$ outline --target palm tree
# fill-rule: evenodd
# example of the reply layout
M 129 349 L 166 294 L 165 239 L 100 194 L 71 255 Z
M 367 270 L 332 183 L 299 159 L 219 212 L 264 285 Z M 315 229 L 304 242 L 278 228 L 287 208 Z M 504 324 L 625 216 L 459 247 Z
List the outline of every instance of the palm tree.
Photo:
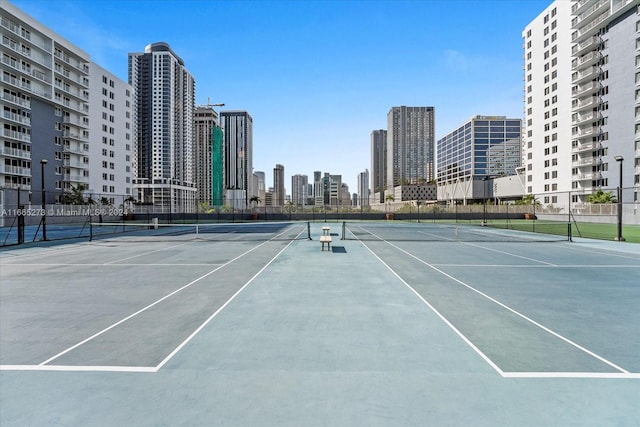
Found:
M 249 200 L 252 205 L 253 209 L 254 208 L 259 204 L 261 203 L 261 200 L 259 196 L 253 195 Z
M 392 194 L 388 194 L 385 196 L 385 200 L 387 204 L 387 212 L 390 203 L 395 201 L 395 199 L 393 195 Z
M 393 219 L 393 214 L 388 212 L 389 210 L 389 204 L 395 200 L 394 196 L 392 194 L 388 194 L 385 196 L 386 206 L 386 219 Z
M 616 203 L 616 199 L 611 192 L 605 192 L 600 190 L 588 196 L 588 203 L 598 204 L 611 203 Z
M 258 218 L 258 213 L 256 210 L 256 206 L 261 203 L 261 200 L 259 196 L 255 195 L 253 195 L 249 200 L 252 206 L 252 210 L 254 210 L 253 214 L 252 215 L 252 219 L 257 220 Z

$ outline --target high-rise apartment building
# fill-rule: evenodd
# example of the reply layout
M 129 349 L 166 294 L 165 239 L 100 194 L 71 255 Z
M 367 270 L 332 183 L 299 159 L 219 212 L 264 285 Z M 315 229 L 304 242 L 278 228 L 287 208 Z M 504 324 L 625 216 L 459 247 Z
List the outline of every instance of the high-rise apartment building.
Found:
M 357 205 L 361 207 L 365 207 L 370 206 L 369 171 L 367 168 L 365 171 L 360 173 L 357 177 Z
M 435 175 L 434 170 L 434 128 L 435 112 L 434 107 L 413 107 L 402 106 L 398 107 L 392 107 L 387 116 L 388 125 L 387 130 L 387 176 L 386 181 L 387 191 L 391 191 L 394 187 L 404 184 L 415 184 L 428 182 L 434 179 Z
M 502 116 L 478 116 L 472 118 L 455 130 L 438 140 L 437 145 L 437 166 L 438 198 L 442 200 L 459 200 L 466 204 L 469 201 L 482 199 L 486 196 L 484 179 L 516 174 L 516 170 L 521 164 L 521 120 Z
M 195 128 L 195 180 L 198 191 L 197 196 L 198 203 L 208 206 L 214 206 L 219 207 L 223 205 L 224 198 L 223 149 L 223 135 L 222 130 L 218 125 L 218 113 L 209 105 L 197 106 L 194 114 Z
M 613 188 L 619 185 L 617 157 L 625 160 L 624 182 L 628 185 L 639 185 L 637 166 L 640 135 L 640 81 L 637 77 L 640 69 L 640 62 L 638 53 L 640 28 L 637 0 L 574 0 L 554 2 L 526 27 L 523 33 L 524 46 L 525 120 L 526 131 L 523 146 L 527 193 L 535 195 L 541 203 L 567 207 L 571 203 L 586 202 L 590 194 L 602 189 Z M 624 194 L 624 200 L 632 201 L 635 193 L 627 190 Z
M 3 190 L 21 190 L 21 204 L 41 204 L 40 184 L 44 184 L 47 204 L 58 200 L 62 192 L 81 185 L 89 186 L 89 82 L 90 60 L 89 55 L 7 2 L 2 2 L 1 9 L 2 43 L 0 47 L 2 54 L 2 140 L 0 179 Z M 3 200 L 8 203 L 15 196 L 12 191 L 3 191 Z
M 387 174 L 387 158 L 386 154 L 387 146 L 387 130 L 375 130 L 371 132 L 371 188 L 374 193 L 380 194 L 381 198 L 379 202 L 384 204 L 384 189 L 386 184 Z
M 614 187 L 619 185 L 617 157 L 628 161 L 623 179 L 630 187 L 633 183 L 636 188 L 623 194 L 623 201 L 637 200 L 637 192 L 640 185 L 639 173 L 640 121 L 640 4 L 633 0 L 573 0 L 571 4 L 571 19 L 572 151 L 572 202 L 586 202 L 589 194 L 601 187 Z
M 131 86 L 107 70 L 92 62 L 90 66 L 89 115 L 90 128 L 89 132 L 90 140 L 88 157 L 90 170 L 89 179 L 89 185 L 86 193 L 91 195 L 96 202 L 119 206 L 132 197 L 133 193 L 132 171 L 135 149 L 135 133 L 132 111 L 133 92 Z M 73 165 L 70 159 L 68 164 Z
M 224 135 L 224 183 L 226 194 L 226 203 L 231 205 L 235 208 L 242 209 L 247 208 L 250 198 L 256 194 L 252 187 L 253 163 L 253 120 L 247 111 L 224 111 L 220 113 L 222 130 Z
M 129 61 L 128 65 L 129 81 L 135 93 L 134 100 L 134 112 L 137 128 L 137 153 L 134 169 L 134 185 L 138 194 L 138 200 L 160 207 L 164 212 L 191 211 L 195 210 L 196 192 L 194 169 L 194 142 L 195 80 L 187 70 L 184 62 L 164 41 L 148 45 L 143 53 L 129 53 Z
M 276 164 L 273 170 L 274 195 L 273 200 L 273 206 L 285 206 L 285 188 L 284 181 L 285 177 L 284 172 L 284 166 L 280 164 Z
M 308 193 L 307 195 L 308 187 L 308 176 L 306 175 L 297 174 L 292 176 L 291 201 L 296 205 L 301 206 L 305 206 L 308 202 L 307 203 Z
M 21 205 L 41 205 L 44 187 L 46 203 L 62 202 L 72 189 L 85 188 L 85 197 L 91 197 L 98 203 L 122 204 L 131 187 L 129 171 L 133 157 L 133 143 L 135 139 L 131 114 L 131 88 L 111 73 L 91 61 L 88 54 L 8 2 L 0 3 L 2 71 L 1 125 L 3 130 L 0 152 L 0 200 L 1 206 L 16 208 L 19 189 Z
M 264 171 L 254 171 L 254 175 L 256 178 L 257 186 L 255 190 L 256 191 L 255 195 L 260 199 L 259 205 L 264 206 L 265 204 L 266 182 L 266 175 Z
M 322 206 L 324 203 L 322 175 L 322 171 L 314 171 L 313 186 L 313 201 L 314 205 Z
M 562 1 L 553 3 L 525 28 L 523 33 L 524 63 L 524 71 L 525 133 L 523 137 L 523 161 L 525 185 L 524 193 L 533 194 L 542 202 L 538 196 L 546 192 L 550 202 L 568 205 L 568 196 L 563 198 L 559 192 L 568 192 L 571 188 L 571 172 L 570 161 L 572 153 L 571 140 L 571 44 L 570 40 L 571 14 L 571 2 Z
M 323 177 L 318 181 L 318 185 L 316 189 L 315 201 L 315 205 L 320 206 L 324 206 L 333 208 L 337 208 L 341 206 L 350 206 L 350 196 L 348 193 L 348 188 L 347 186 L 346 195 L 348 201 L 344 201 L 345 192 L 342 181 L 341 175 L 332 175 L 326 171 Z

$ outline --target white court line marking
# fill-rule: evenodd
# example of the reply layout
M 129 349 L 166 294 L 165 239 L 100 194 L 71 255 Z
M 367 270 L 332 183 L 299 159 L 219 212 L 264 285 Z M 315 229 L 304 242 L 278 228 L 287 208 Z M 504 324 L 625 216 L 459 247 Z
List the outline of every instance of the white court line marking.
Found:
M 428 307 L 452 330 L 490 366 L 499 374 L 503 375 L 503 371 L 460 331 L 433 306 L 410 285 L 397 273 L 364 243 L 363 241 L 359 240 L 362 245 L 370 251 L 372 255 L 376 258 L 394 275 L 408 288 Z
M 104 265 L 108 265 L 120 262 L 121 261 L 127 260 L 143 256 L 162 251 L 175 248 L 181 246 L 185 245 L 190 242 L 185 242 L 178 244 L 146 252 L 128 257 L 123 258 L 111 261 L 104 263 Z
M 56 252 L 63 252 L 82 249 L 81 246 L 87 245 L 87 242 L 83 242 L 79 243 L 71 243 L 67 246 L 63 247 L 59 246 L 49 247 L 44 247 L 22 248 L 17 250 L 30 250 L 29 253 L 22 253 L 14 255 L 4 251 L 0 252 L 0 262 L 3 261 L 4 256 L 11 257 L 6 260 L 11 260 L 26 257 L 41 257 L 43 253 Z M 29 249 L 34 249 L 32 251 Z
M 227 265 L 235 261 L 258 248 L 269 242 L 270 241 L 265 241 L 227 262 L 221 265 L 174 291 L 130 315 L 102 330 L 85 339 L 50 358 L 40 363 L 38 366 L 43 366 L 95 338 L 118 326 L 123 323 L 174 295 L 203 279 Z
M 443 275 L 473 291 L 527 321 L 545 331 L 593 357 L 621 372 L 628 374 L 629 372 L 613 363 L 582 346 L 552 330 L 501 302 L 454 277 L 443 271 L 423 260 L 391 243 L 387 242 L 390 245 Z
M 505 372 L 503 375 L 504 378 L 584 378 L 607 379 L 640 379 L 640 373 L 609 373 L 587 372 Z
M 116 264 L 102 263 L 36 263 L 26 263 L 24 264 L 12 264 L 6 267 L 15 266 L 15 267 L 36 266 L 67 266 L 78 267 L 89 266 L 93 267 L 100 266 L 107 266 L 111 267 L 120 266 L 154 266 L 152 267 L 168 266 L 172 267 L 179 266 L 210 266 L 222 265 L 218 263 L 183 263 L 185 264 L 177 263 L 120 263 Z
M 570 244 L 565 244 L 565 247 L 569 249 L 581 252 L 586 252 L 590 254 L 598 254 L 627 259 L 638 260 L 639 258 L 638 254 L 627 253 L 619 252 L 614 249 L 608 251 L 604 250 L 600 250 L 593 248 L 587 248 L 575 245 L 581 245 L 581 242 L 574 242 Z
M 159 370 L 167 363 L 185 346 L 212 320 L 246 288 L 251 283 L 278 257 L 292 244 L 294 240 L 292 240 L 281 250 L 262 268 L 251 278 L 217 310 L 190 335 L 179 345 L 163 360 L 157 365 L 156 369 Z M 306 230 L 302 230 L 297 237 L 298 237 Z
M 0 371 L 52 371 L 75 372 L 127 372 L 150 373 L 154 373 L 158 370 L 154 367 L 140 367 L 118 366 L 82 366 L 60 365 L 48 365 L 44 366 L 36 365 L 0 365 Z
M 460 284 L 518 316 L 543 330 L 606 364 L 619 371 L 626 374 L 630 374 L 630 372 L 622 368 L 602 357 L 539 323 L 484 293 L 478 290 L 421 259 L 390 242 L 380 238 L 380 240 L 422 263 L 448 278 Z M 419 294 L 412 287 L 407 284 L 418 296 Z M 462 336 L 452 325 L 451 328 Z M 373 253 L 361 240 L 360 242 Z M 491 366 L 496 366 L 492 361 Z M 471 344 L 470 341 L 465 338 L 466 341 Z M 485 355 L 485 361 L 489 359 Z M 473 344 L 472 348 L 477 349 Z M 477 351 L 482 355 L 484 353 Z M 379 237 L 372 233 L 375 237 Z M 436 311 L 442 317 L 443 321 L 445 319 Z M 426 302 L 422 297 L 422 300 Z M 431 308 L 431 305 L 427 303 Z M 500 369 L 498 372 L 502 372 Z
M 504 251 L 491 248 L 481 245 L 468 242 L 462 242 L 468 245 L 474 247 L 480 248 L 482 249 L 499 253 L 514 257 L 523 259 L 556 267 L 558 265 L 540 260 Z
M 435 263 L 431 265 L 442 267 L 462 267 L 485 268 L 519 268 L 542 269 L 551 268 L 555 269 L 576 268 L 627 268 L 636 269 L 640 268 L 640 265 L 617 265 L 613 264 L 609 265 L 580 265 L 576 264 L 570 265 L 535 265 L 527 264 L 529 265 L 513 264 L 455 264 Z

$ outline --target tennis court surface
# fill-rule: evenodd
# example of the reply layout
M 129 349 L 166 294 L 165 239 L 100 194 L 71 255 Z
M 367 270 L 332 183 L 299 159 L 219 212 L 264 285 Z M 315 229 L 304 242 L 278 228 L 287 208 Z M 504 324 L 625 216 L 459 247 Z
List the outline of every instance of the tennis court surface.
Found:
M 93 240 L 59 245 L 28 245 L 0 251 L 0 426 L 224 425 L 255 426 L 560 425 L 639 425 L 640 412 L 640 245 L 579 239 L 572 242 L 508 230 L 397 221 L 393 223 L 310 223 L 247 224 L 247 228 L 175 229 L 145 226 L 123 233 L 97 232 Z M 331 235 L 330 250 L 321 250 L 320 236 Z

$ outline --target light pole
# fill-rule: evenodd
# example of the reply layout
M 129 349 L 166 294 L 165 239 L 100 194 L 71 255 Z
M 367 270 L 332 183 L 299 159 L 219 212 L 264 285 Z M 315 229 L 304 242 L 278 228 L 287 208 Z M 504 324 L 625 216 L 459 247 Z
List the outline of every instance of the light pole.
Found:
M 40 163 L 41 165 L 41 202 L 42 212 L 43 218 L 42 216 L 43 235 L 42 240 L 47 242 L 46 223 L 46 204 L 45 181 L 44 172 L 45 166 L 48 162 L 48 159 L 41 159 Z
M 625 240 L 622 234 L 622 188 L 623 182 L 622 184 L 623 176 L 623 160 L 624 160 L 622 156 L 615 156 L 614 158 L 619 164 L 619 184 L 617 193 L 618 201 L 617 231 L 617 235 L 616 240 L 619 241 L 623 241 Z
M 486 182 L 489 178 L 486 176 L 482 178 L 483 184 L 483 219 L 482 226 L 486 226 L 487 225 L 486 214 Z

